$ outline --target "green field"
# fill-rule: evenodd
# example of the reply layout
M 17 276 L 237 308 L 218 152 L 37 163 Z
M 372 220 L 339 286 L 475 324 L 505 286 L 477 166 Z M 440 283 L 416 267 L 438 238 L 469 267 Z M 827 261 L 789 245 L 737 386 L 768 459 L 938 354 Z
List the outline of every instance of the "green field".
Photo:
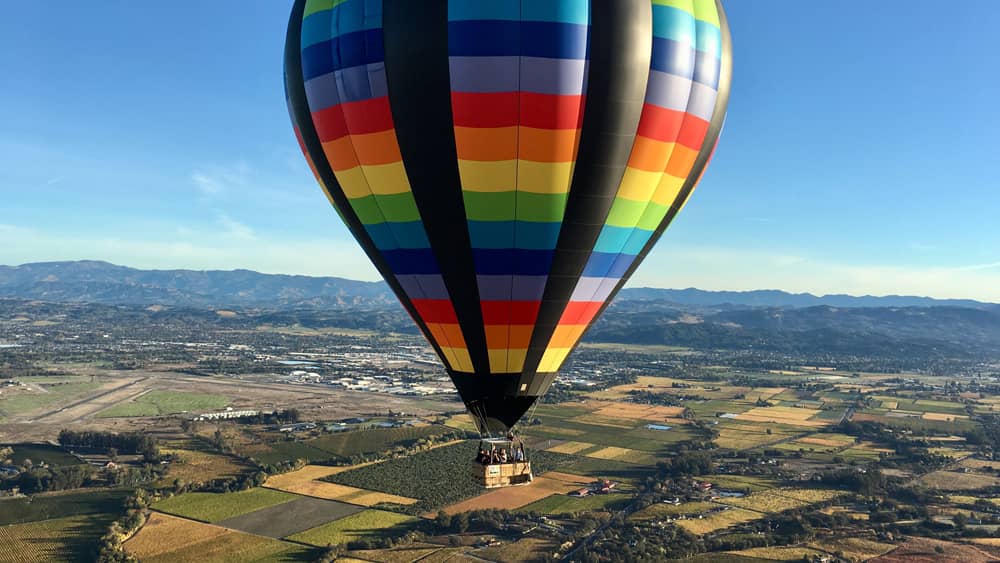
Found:
M 24 413 L 50 405 L 65 405 L 71 402 L 73 398 L 81 396 L 99 389 L 102 383 L 79 382 L 63 383 L 43 386 L 46 392 L 37 392 L 28 393 L 20 392 L 8 397 L 0 397 L 0 412 L 12 415 Z
M 941 421 L 929 420 L 913 417 L 895 417 L 885 416 L 871 410 L 867 409 L 858 414 L 863 414 L 870 415 L 874 421 L 890 427 L 923 431 L 937 432 L 943 434 L 960 434 L 971 430 L 976 427 L 975 423 L 968 420 Z
M 312 440 L 268 443 L 267 450 L 254 452 L 247 454 L 262 463 L 277 463 L 284 460 L 305 459 L 313 462 L 382 452 L 397 447 L 408 447 L 420 439 L 454 432 L 454 429 L 439 425 L 375 429 L 352 431 L 323 436 Z
M 153 390 L 131 401 L 120 403 L 101 412 L 96 416 L 105 418 L 122 417 L 158 416 L 185 412 L 215 410 L 223 408 L 229 403 L 229 399 L 220 395 L 158 390 Z
M 303 459 L 313 462 L 333 459 L 335 456 L 329 452 L 315 448 L 309 445 L 307 441 L 287 441 L 268 444 L 266 450 L 249 452 L 245 454 L 261 463 L 268 464 L 273 464 L 288 460 Z
M 768 490 L 775 487 L 778 484 L 773 480 L 766 477 L 733 475 L 706 475 L 699 478 L 713 484 L 715 488 L 739 490 L 746 490 L 753 492 Z
M 64 561 L 92 561 L 96 559 L 101 537 L 115 517 L 107 514 L 98 515 L 82 515 L 59 518 L 30 523 L 0 526 L 0 563 L 18 563 Z
M 591 495 L 584 497 L 573 497 L 560 494 L 556 494 L 518 509 L 519 512 L 533 512 L 543 514 L 566 514 L 586 511 L 605 510 L 611 511 L 623 509 L 632 499 L 631 495 L 620 494 Z
M 575 458 L 564 466 L 560 467 L 560 471 L 597 478 L 607 478 L 635 484 L 651 474 L 655 467 L 638 465 L 621 461 L 572 456 Z
M 233 493 L 186 493 L 157 502 L 152 507 L 163 512 L 207 522 L 216 522 L 244 514 L 267 507 L 299 499 L 301 496 L 265 488 L 256 488 Z
M 880 396 L 874 396 L 875 399 L 884 402 L 897 402 L 895 410 L 929 412 L 948 414 L 957 414 L 961 415 L 965 414 L 965 404 L 958 402 L 954 402 L 924 399 L 919 399 L 904 397 Z
M 718 507 L 716 504 L 709 502 L 686 502 L 678 505 L 663 503 L 659 503 L 648 506 L 636 512 L 629 516 L 629 520 L 640 521 L 648 521 L 657 520 L 683 515 L 699 514 Z
M 368 538 L 380 538 L 398 536 L 407 533 L 419 520 L 415 518 L 396 513 L 370 509 L 360 512 L 289 537 L 290 540 L 320 546 L 345 544 L 351 541 Z
M 445 426 L 432 425 L 419 427 L 407 426 L 396 428 L 383 428 L 359 431 L 345 432 L 324 436 L 308 442 L 309 446 L 338 455 L 349 456 L 367 453 L 377 453 L 396 446 L 409 447 L 420 439 L 444 434 L 455 431 Z
M 685 426 L 675 426 L 668 431 L 649 430 L 644 427 L 646 421 L 633 421 L 635 427 L 630 429 L 586 423 L 568 419 L 576 415 L 570 411 L 565 413 L 560 412 L 558 416 L 534 414 L 542 421 L 542 425 L 525 427 L 523 431 L 526 435 L 541 438 L 571 440 L 582 439 L 595 445 L 614 446 L 650 452 L 660 452 L 679 442 L 690 440 L 696 436 Z M 629 425 L 629 421 L 618 419 L 617 422 Z
M 14 450 L 11 456 L 12 464 L 22 466 L 26 460 L 30 460 L 36 466 L 43 463 L 54 466 L 78 465 L 84 463 L 67 452 L 61 447 L 48 444 L 6 444 Z
M 131 491 L 123 489 L 68 493 L 54 493 L 34 496 L 29 498 L 0 499 L 0 525 L 14 524 L 80 515 L 111 515 L 114 519 L 125 513 L 124 502 Z

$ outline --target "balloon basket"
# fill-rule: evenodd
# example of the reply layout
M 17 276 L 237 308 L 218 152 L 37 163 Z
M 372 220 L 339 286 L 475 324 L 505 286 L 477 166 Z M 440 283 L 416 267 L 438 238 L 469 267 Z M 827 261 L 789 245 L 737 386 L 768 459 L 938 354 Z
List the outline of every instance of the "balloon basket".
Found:
M 486 465 L 478 464 L 472 468 L 473 475 L 482 486 L 488 489 L 513 486 L 528 485 L 533 479 L 530 462 L 507 463 Z
M 488 458 L 490 458 L 494 452 L 503 451 L 510 456 L 499 461 L 493 458 L 490 463 L 484 464 L 481 458 L 477 459 L 471 470 L 474 477 L 485 488 L 495 488 L 530 484 L 533 479 L 530 461 L 524 455 L 523 444 L 519 447 L 515 447 L 515 443 L 511 440 L 494 438 L 487 438 L 480 441 L 480 451 L 489 453 Z M 519 451 L 522 459 L 517 459 L 513 457 Z

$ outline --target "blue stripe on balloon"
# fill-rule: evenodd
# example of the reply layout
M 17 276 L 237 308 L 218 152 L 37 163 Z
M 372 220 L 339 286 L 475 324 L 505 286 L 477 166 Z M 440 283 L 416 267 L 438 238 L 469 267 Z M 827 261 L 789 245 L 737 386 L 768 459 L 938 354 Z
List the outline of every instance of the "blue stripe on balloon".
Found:
M 516 55 L 534 57 L 582 59 L 587 58 L 588 26 L 551 22 L 475 21 L 450 22 L 448 26 L 449 56 L 511 56 Z
M 629 266 L 634 258 L 634 256 L 624 255 L 613 253 L 593 252 L 590 257 L 584 269 L 583 276 L 590 277 L 604 277 L 619 278 L 623 277 Z
M 420 249 L 398 249 L 381 251 L 383 257 L 391 270 L 395 274 L 431 274 L 440 273 L 438 266 L 432 251 L 429 247 Z
M 384 61 L 383 34 L 381 29 L 356 32 L 330 40 L 306 47 L 302 51 L 303 80 L 308 80 L 341 69 Z
M 473 256 L 477 274 L 484 275 L 505 275 L 541 276 L 548 274 L 551 264 L 554 250 L 496 249 L 473 249 Z

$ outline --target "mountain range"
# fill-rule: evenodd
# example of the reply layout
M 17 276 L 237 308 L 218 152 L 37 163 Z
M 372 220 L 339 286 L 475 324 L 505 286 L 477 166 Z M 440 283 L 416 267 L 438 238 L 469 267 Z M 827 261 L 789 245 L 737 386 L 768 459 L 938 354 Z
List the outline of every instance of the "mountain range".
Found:
M 246 270 L 219 271 L 169 270 L 141 270 L 99 261 L 68 261 L 24 264 L 19 266 L 0 266 L 0 296 L 60 302 L 82 302 L 112 304 L 154 304 L 174 306 L 308 308 L 378 308 L 396 305 L 396 300 L 386 284 L 341 278 L 267 274 Z M 816 295 L 775 290 L 738 291 L 708 291 L 696 289 L 625 288 L 615 302 L 669 303 L 686 308 L 804 308 L 822 306 L 845 308 L 955 307 L 1000 311 L 1000 305 L 968 300 L 944 300 L 914 296 L 884 296 Z

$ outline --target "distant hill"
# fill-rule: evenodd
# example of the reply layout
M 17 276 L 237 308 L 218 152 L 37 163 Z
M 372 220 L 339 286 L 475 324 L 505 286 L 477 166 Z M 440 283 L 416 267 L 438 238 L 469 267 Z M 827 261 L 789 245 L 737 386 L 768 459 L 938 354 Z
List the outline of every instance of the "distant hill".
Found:
M 26 264 L 14 267 L 0 265 L 0 296 L 25 298 L 61 302 L 84 302 L 110 304 L 158 304 L 178 306 L 309 306 L 346 308 L 395 306 L 396 300 L 384 283 L 359 281 L 340 278 L 261 274 L 250 270 L 217 271 L 169 270 L 140 270 L 98 261 L 75 261 Z
M 821 306 L 848 308 L 894 307 L 931 307 L 944 306 L 974 308 L 991 308 L 997 305 L 972 300 L 940 299 L 912 296 L 855 296 L 840 294 L 818 296 L 808 293 L 790 293 L 778 290 L 726 291 L 709 291 L 692 288 L 684 289 L 628 288 L 621 293 L 629 299 L 635 300 L 666 301 L 680 305 L 703 306 L 717 306 L 726 304 L 751 307 L 790 307 L 799 308 Z
M 207 306 L 357 308 L 396 307 L 396 299 L 383 282 L 368 282 L 339 278 L 264 274 L 248 270 L 219 271 L 169 270 L 141 270 L 98 261 L 74 261 L 25 264 L 20 266 L 0 266 L 0 296 L 61 302 L 84 302 L 110 304 L 158 304 L 176 306 Z M 924 297 L 898 296 L 877 297 L 867 296 L 794 294 L 776 290 L 763 290 L 739 292 L 684 289 L 629 288 L 622 291 L 616 301 L 620 303 L 635 301 L 656 308 L 653 303 L 678 305 L 682 308 L 702 308 L 735 309 L 775 307 L 804 308 L 822 306 L 849 308 L 953 307 L 1000 310 L 1000 306 L 969 300 L 940 300 Z

